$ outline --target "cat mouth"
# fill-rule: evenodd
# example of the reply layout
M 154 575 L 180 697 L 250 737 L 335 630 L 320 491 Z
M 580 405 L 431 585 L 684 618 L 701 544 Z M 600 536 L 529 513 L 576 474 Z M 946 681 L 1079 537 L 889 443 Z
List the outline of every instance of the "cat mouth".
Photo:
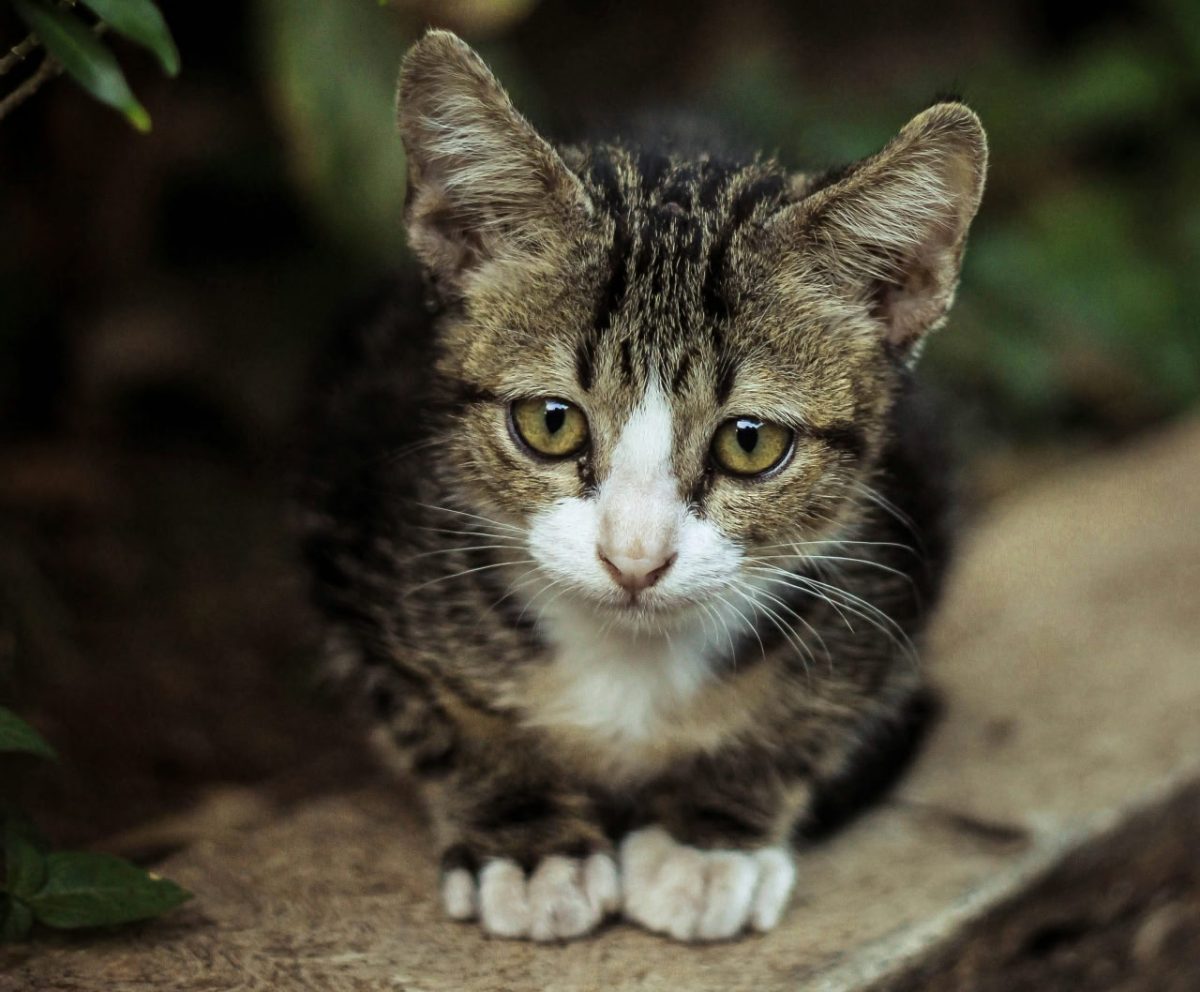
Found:
M 605 612 L 615 615 L 619 618 L 632 621 L 655 620 L 659 621 L 680 617 L 696 606 L 694 602 L 641 591 L 623 593 L 603 600 L 596 604 Z

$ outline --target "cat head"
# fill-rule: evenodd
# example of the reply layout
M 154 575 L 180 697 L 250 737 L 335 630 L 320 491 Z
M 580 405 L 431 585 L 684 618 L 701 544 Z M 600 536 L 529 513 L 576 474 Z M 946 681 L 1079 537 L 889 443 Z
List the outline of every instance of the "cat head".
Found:
M 986 139 L 976 115 L 961 103 L 938 103 L 914 118 L 883 150 L 835 176 L 814 179 L 762 158 L 736 162 L 611 142 L 556 150 L 521 116 L 479 57 L 453 34 L 432 31 L 409 52 L 400 80 L 399 119 L 409 163 L 409 239 L 442 305 L 437 375 L 451 407 L 437 469 L 462 507 L 519 528 L 539 569 L 577 599 L 629 616 L 681 614 L 721 596 L 749 558 L 771 546 L 834 539 L 861 511 L 863 487 L 881 448 L 895 387 L 952 303 L 968 228 L 981 198 L 986 164 Z

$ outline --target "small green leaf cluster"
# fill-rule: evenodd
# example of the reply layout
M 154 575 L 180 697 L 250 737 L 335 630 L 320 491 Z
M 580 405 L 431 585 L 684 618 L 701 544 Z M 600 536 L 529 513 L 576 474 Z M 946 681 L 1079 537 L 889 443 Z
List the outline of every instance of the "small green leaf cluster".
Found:
M 50 0 L 10 0 L 14 9 L 51 56 L 88 92 L 99 101 L 120 111 L 134 127 L 143 132 L 150 129 L 150 116 L 131 90 L 117 61 L 96 31 L 77 15 L 75 3 L 57 4 Z M 100 19 L 99 23 L 151 51 L 169 76 L 175 77 L 179 70 L 178 52 L 162 15 L 153 0 L 80 0 L 80 4 L 88 8 Z
M 20 940 L 28 935 L 35 921 L 55 929 L 76 929 L 116 925 L 154 917 L 188 900 L 191 894 L 179 886 L 112 855 L 90 852 L 52 851 L 29 817 L 14 808 L 0 808 L 0 943 Z M 20 753 L 53 760 L 55 752 L 31 727 L 6 708 L 0 706 L 0 753 Z

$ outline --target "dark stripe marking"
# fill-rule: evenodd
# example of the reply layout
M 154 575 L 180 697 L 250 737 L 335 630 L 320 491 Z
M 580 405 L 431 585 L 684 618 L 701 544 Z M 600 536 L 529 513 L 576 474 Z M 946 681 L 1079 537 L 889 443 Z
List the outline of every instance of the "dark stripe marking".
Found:
M 582 389 L 586 392 L 590 391 L 594 382 L 594 369 L 595 341 L 589 334 L 582 340 L 577 348 L 575 366 L 577 379 Z
M 805 428 L 802 432 L 857 460 L 862 458 L 866 447 L 866 439 L 863 431 L 851 422 L 837 422 L 826 426 Z
M 728 400 L 731 394 L 738 370 L 737 363 L 726 354 L 721 353 L 717 362 L 717 375 L 715 384 L 716 403 L 723 406 Z
M 626 386 L 632 385 L 634 378 L 633 360 L 632 359 L 630 340 L 626 339 L 621 341 L 620 350 L 620 361 L 622 378 Z
M 490 804 L 476 811 L 472 819 L 473 824 L 478 830 L 489 831 L 512 826 L 521 825 L 552 818 L 561 812 L 560 806 L 544 793 L 530 790 L 518 790 L 494 797 Z
M 695 806 L 687 813 L 688 822 L 707 840 L 726 839 L 741 842 L 761 839 L 766 832 L 762 823 L 753 822 L 731 810 L 712 806 Z
M 442 854 L 440 860 L 440 865 L 442 873 L 448 873 L 453 870 L 462 869 L 474 874 L 479 869 L 479 862 L 473 851 L 465 844 L 460 843 L 449 846 Z
M 724 297 L 723 286 L 727 256 L 731 241 L 736 231 L 751 218 L 760 204 L 779 200 L 784 190 L 784 178 L 778 175 L 768 175 L 749 182 L 734 195 L 730 218 L 715 240 L 709 254 L 708 264 L 702 284 L 702 302 L 706 313 L 716 319 L 727 319 L 730 312 L 729 302 Z
M 678 394 L 681 390 L 689 374 L 691 366 L 691 352 L 685 352 L 678 366 L 672 379 L 671 389 L 673 393 Z
M 427 778 L 436 778 L 443 777 L 453 770 L 456 764 L 457 750 L 452 744 L 444 748 L 427 754 L 419 755 L 415 758 L 413 768 L 417 775 Z

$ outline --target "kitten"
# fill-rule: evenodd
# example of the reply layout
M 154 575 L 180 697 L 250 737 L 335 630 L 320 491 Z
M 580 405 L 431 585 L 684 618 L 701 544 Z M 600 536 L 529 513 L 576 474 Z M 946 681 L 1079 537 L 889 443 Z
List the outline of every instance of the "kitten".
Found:
M 681 940 L 713 940 L 776 927 L 794 886 L 793 835 L 874 775 L 922 691 L 911 643 L 937 590 L 946 526 L 941 469 L 925 450 L 941 425 L 922 418 L 909 373 L 926 334 L 945 319 L 984 182 L 987 143 L 976 115 L 958 102 L 940 102 L 913 119 L 884 150 L 835 175 L 798 175 L 769 158 L 737 160 L 619 141 L 556 149 L 535 132 L 476 54 L 454 35 L 434 30 L 409 51 L 400 78 L 399 119 L 409 163 L 408 238 L 425 272 L 430 318 L 401 293 L 330 359 L 313 437 L 306 550 L 340 670 L 357 678 L 377 718 L 374 740 L 422 785 L 441 857 L 444 910 L 499 936 L 552 940 L 582 936 L 614 913 Z

